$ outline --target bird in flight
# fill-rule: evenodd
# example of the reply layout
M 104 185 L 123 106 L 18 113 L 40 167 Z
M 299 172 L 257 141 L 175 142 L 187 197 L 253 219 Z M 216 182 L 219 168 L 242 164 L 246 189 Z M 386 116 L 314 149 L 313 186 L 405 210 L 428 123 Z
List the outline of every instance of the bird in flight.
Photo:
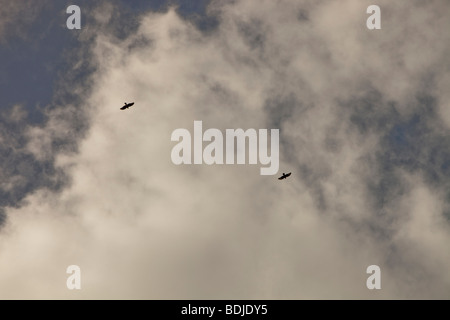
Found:
M 278 180 L 282 180 L 285 179 L 291 175 L 291 172 L 290 172 L 286 174 L 284 172 L 282 176 L 278 178 Z
M 125 101 L 124 106 L 121 107 L 120 110 L 124 110 L 129 108 L 134 105 L 134 102 L 130 103 L 126 103 Z

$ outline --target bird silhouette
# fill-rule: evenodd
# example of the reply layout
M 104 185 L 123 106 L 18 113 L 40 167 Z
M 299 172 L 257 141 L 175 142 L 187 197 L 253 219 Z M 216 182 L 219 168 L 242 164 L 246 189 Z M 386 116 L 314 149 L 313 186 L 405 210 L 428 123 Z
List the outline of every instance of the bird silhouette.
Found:
M 282 176 L 278 178 L 278 180 L 282 180 L 285 179 L 291 175 L 291 172 L 290 172 L 286 174 L 284 172 Z
M 127 103 L 125 102 L 123 107 L 120 108 L 120 110 L 124 110 L 129 108 L 134 105 L 134 102 L 131 103 Z

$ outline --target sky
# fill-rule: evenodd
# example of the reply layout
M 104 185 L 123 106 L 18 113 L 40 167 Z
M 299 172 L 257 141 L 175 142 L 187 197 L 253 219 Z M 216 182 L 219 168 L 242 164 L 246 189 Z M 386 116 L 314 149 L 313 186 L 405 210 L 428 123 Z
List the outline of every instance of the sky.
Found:
M 302 0 L 220 1 L 88 1 L 0 0 L 0 268 L 0 299 L 450 299 L 450 33 L 450 3 L 446 0 L 417 1 L 359 0 L 323 1 Z M 276 175 L 260 175 L 260 164 L 173 164 L 171 132 L 182 127 L 194 133 L 194 121 L 202 121 L 204 129 L 279 129 L 279 170 Z M 73 3 L 81 8 L 81 29 L 68 30 L 66 8 Z M 381 29 L 367 29 L 367 7 L 376 3 L 381 9 Z M 81 289 L 68 290 L 66 269 L 73 264 L 81 269 Z M 367 288 L 368 266 L 380 266 L 381 289 Z M 123 102 L 135 102 L 134 107 L 121 111 Z M 287 180 L 276 179 L 284 172 L 293 172 Z

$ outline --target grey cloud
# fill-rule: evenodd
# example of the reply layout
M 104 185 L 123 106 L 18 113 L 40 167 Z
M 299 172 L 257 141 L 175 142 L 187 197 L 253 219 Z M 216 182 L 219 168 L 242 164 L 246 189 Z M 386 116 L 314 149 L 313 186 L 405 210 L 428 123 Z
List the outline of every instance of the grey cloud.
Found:
M 10 2 L 12 1 L 1 0 L 0 3 L 0 41 L 5 42 L 14 37 L 19 37 L 26 38 L 28 29 L 31 27 L 39 13 L 42 10 L 48 5 L 48 1 L 45 0 L 39 1 L 39 3 L 27 0 Z
M 108 27 L 115 10 L 110 4 L 92 13 L 103 27 L 96 34 L 89 29 L 80 38 L 87 44 L 80 56 L 94 64 L 90 80 L 72 93 L 75 99 L 70 105 L 56 104 L 45 127 L 34 131 L 42 135 L 28 145 L 34 156 L 45 158 L 38 150 L 47 148 L 55 158 L 55 166 L 72 180 L 57 193 L 38 188 L 21 207 L 7 209 L 10 220 L 2 232 L 0 264 L 6 271 L 0 280 L 10 286 L 17 273 L 4 263 L 19 248 L 34 248 L 46 258 L 37 262 L 39 272 L 19 281 L 9 295 L 36 297 L 38 290 L 30 292 L 27 280 L 52 279 L 51 273 L 69 260 L 78 262 L 86 273 L 86 289 L 79 294 L 85 298 L 267 298 L 271 299 L 330 298 L 448 298 L 450 278 L 445 268 L 450 260 L 446 244 L 450 238 L 448 222 L 448 124 L 439 117 L 446 100 L 442 92 L 425 85 L 433 74 L 439 83 L 446 83 L 438 62 L 445 62 L 447 44 L 440 42 L 440 29 L 448 27 L 443 0 L 424 5 L 427 10 L 412 14 L 423 5 L 382 1 L 382 31 L 365 30 L 365 3 L 360 1 L 330 2 L 263 2 L 237 1 L 228 3 L 212 2 L 209 9 L 220 21 L 213 33 L 200 31 L 173 11 L 146 14 L 123 35 Z M 221 128 L 280 128 L 281 170 L 292 171 L 294 175 L 281 183 L 274 177 L 262 177 L 253 166 L 174 166 L 170 161 L 170 132 L 181 127 L 191 129 L 194 120 L 203 120 L 206 126 Z M 377 263 L 382 269 L 382 290 L 377 292 L 366 289 L 366 267 Z M 137 104 L 126 113 L 117 111 L 116 102 L 131 96 Z M 22 254 L 14 259 L 21 271 L 34 261 L 33 255 Z M 72 297 L 52 282 L 47 297 Z M 64 150 L 71 136 L 77 137 L 77 144 Z M 62 135 L 62 153 L 53 146 Z M 417 53 L 421 43 L 435 46 Z M 420 29 L 419 24 L 432 20 L 437 23 Z M 36 172 L 19 166 L 23 175 Z M 33 226 L 26 218 L 35 211 Z

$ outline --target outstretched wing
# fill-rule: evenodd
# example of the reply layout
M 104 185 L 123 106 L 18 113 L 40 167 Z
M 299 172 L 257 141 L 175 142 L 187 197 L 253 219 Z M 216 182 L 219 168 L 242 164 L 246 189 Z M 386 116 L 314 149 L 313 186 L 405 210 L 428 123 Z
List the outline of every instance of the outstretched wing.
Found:
M 134 102 L 126 104 L 124 106 L 120 108 L 120 110 L 124 110 L 129 108 L 134 105 Z
M 282 176 L 278 178 L 278 180 L 282 180 L 285 179 L 291 175 L 291 172 L 286 174 L 284 172 Z

